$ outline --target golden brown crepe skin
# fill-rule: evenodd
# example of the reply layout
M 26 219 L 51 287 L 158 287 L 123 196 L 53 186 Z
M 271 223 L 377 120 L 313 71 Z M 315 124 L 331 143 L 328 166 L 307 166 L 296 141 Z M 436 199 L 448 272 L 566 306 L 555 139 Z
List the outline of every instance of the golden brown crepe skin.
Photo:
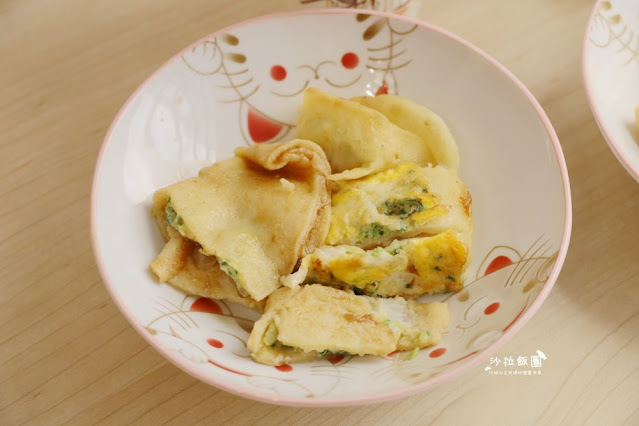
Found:
M 442 118 L 426 107 L 410 99 L 395 95 L 379 95 L 372 97 L 357 97 L 352 100 L 382 113 L 395 125 L 420 137 L 433 154 L 435 160 L 434 164 L 444 165 L 456 170 L 459 164 L 459 154 L 457 144 L 448 127 Z
M 321 148 L 312 142 L 301 140 L 261 145 L 238 149 L 235 157 L 220 162 L 201 170 L 198 177 L 183 181 L 157 191 L 154 197 L 153 216 L 166 220 L 166 209 L 168 201 L 184 225 L 180 230 L 182 236 L 195 242 L 203 255 L 217 257 L 219 267 L 232 277 L 239 289 L 256 301 L 261 301 L 279 286 L 279 277 L 292 271 L 298 259 L 311 252 L 323 243 L 330 223 L 330 167 Z
M 170 278 L 167 282 L 174 287 L 179 289 L 189 294 L 201 296 L 213 299 L 226 300 L 243 305 L 261 312 L 264 308 L 265 300 L 260 301 L 256 301 L 250 297 L 242 297 L 238 292 L 233 279 L 221 270 L 214 257 L 204 256 L 194 250 L 186 259 L 185 265 L 178 273 Z
M 407 161 L 412 161 L 422 166 L 435 162 L 434 158 L 428 146 L 416 135 L 397 126 L 381 113 L 356 102 L 327 94 L 318 89 L 305 89 L 296 130 L 296 137 L 311 140 L 323 148 L 332 167 L 332 180 L 354 179 L 395 166 Z
M 160 231 L 167 242 L 161 252 L 150 265 L 150 269 L 156 276 L 160 282 L 166 282 L 176 288 L 188 294 L 238 303 L 261 312 L 264 310 L 265 300 L 258 302 L 251 298 L 240 295 L 233 279 L 221 270 L 215 256 L 205 256 L 198 251 L 197 244 L 183 237 L 172 227 L 167 224 L 164 211 L 154 214 Z
M 421 305 L 412 300 L 407 301 L 399 297 L 387 299 L 363 296 L 357 296 L 352 293 L 316 284 L 293 288 L 280 288 L 269 296 L 263 317 L 256 322 L 247 344 L 253 358 L 258 362 L 272 365 L 313 359 L 328 351 L 362 355 L 369 354 L 383 356 L 396 350 L 408 350 L 435 345 L 440 342 L 449 322 L 449 312 L 446 304 L 435 302 Z M 271 326 L 276 331 L 269 336 Z

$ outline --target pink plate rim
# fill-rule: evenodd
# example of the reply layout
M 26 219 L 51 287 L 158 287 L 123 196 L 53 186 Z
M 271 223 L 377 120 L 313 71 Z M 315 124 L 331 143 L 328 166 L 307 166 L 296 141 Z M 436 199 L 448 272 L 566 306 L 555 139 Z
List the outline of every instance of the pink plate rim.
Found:
M 597 12 L 604 0 L 597 0 L 591 12 L 587 23 L 582 45 L 582 74 L 583 82 L 589 105 L 597 124 L 609 147 L 617 159 L 634 179 L 639 183 L 639 164 L 632 164 L 630 160 L 624 155 L 619 145 L 612 137 L 597 105 L 594 98 L 593 90 L 591 84 L 590 72 L 588 67 L 589 47 L 588 45 L 593 22 Z
M 217 31 L 202 38 L 179 52 L 149 76 L 133 93 L 119 110 L 106 134 L 97 158 L 91 194 L 91 236 L 93 249 L 97 265 L 108 292 L 119 309 L 127 320 L 148 343 L 176 366 L 192 376 L 225 391 L 254 400 L 279 405 L 316 407 L 357 405 L 384 402 L 404 397 L 430 389 L 477 366 L 509 340 L 537 311 L 550 292 L 558 277 L 568 249 L 572 225 L 572 208 L 569 179 L 565 160 L 560 143 L 550 121 L 541 106 L 531 93 L 513 74 L 497 61 L 467 41 L 441 28 L 415 19 L 384 12 L 353 9 L 314 9 L 283 12 L 266 15 L 246 20 Z M 103 159 L 112 134 L 121 116 L 129 105 L 156 74 L 160 72 L 182 54 L 206 40 L 236 28 L 262 21 L 300 15 L 318 15 L 355 14 L 365 13 L 408 22 L 438 33 L 459 43 L 477 54 L 504 74 L 524 93 L 536 111 L 545 128 L 554 148 L 563 185 L 565 206 L 563 234 L 556 261 L 541 292 L 527 310 L 498 340 L 458 367 L 421 383 L 374 395 L 310 399 L 302 397 L 285 397 L 263 392 L 254 391 L 247 387 L 236 386 L 214 377 L 202 377 L 196 368 L 170 351 L 166 350 L 146 333 L 142 325 L 136 321 L 135 315 L 118 293 L 111 277 L 103 262 L 97 240 L 96 217 L 97 189 L 101 174 Z

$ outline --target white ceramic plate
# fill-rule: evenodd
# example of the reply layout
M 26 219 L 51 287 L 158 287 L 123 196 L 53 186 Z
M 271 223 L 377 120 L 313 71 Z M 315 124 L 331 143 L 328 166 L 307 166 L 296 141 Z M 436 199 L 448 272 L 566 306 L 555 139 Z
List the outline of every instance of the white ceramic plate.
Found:
M 480 364 L 529 320 L 551 290 L 566 255 L 571 227 L 571 212 L 569 182 L 561 147 L 548 119 L 528 90 L 502 66 L 460 38 L 419 21 L 381 13 L 361 14 L 348 10 L 318 10 L 260 17 L 217 32 L 186 48 L 145 81 L 124 105 L 107 133 L 96 167 L 92 197 L 92 231 L 95 256 L 107 288 L 126 318 L 159 352 L 191 375 L 230 392 L 270 403 L 319 406 L 377 402 L 405 396 L 433 386 Z M 447 121 L 458 142 L 461 156 L 460 174 L 472 193 L 475 226 L 473 263 L 463 292 L 431 298 L 449 302 L 452 321 L 441 345 L 421 351 L 413 360 L 400 353 L 381 358 L 340 356 L 311 363 L 274 367 L 253 363 L 244 345 L 256 314 L 244 308 L 217 301 L 188 296 L 153 279 L 147 267 L 165 244 L 150 217 L 151 195 L 159 188 L 196 174 L 199 168 L 232 155 L 234 147 L 286 139 L 292 134 L 304 87 L 313 86 L 346 97 L 389 91 L 412 98 L 432 108 Z
M 595 4 L 588 23 L 584 38 L 582 63 L 584 83 L 590 106 L 601 131 L 613 153 L 630 174 L 639 182 L 639 134 L 636 129 L 635 109 L 639 104 L 639 2 L 635 0 L 599 0 Z

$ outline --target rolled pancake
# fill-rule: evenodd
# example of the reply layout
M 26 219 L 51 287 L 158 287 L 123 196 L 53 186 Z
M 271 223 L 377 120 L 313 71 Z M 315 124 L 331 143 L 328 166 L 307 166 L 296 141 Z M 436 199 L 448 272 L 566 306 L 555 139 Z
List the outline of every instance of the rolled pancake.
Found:
M 318 283 L 345 289 L 351 289 L 360 294 L 385 297 L 400 296 L 408 298 L 415 298 L 427 293 L 431 294 L 452 291 L 460 291 L 463 287 L 463 276 L 468 264 L 470 250 L 457 232 L 449 230 L 431 237 L 420 237 L 403 240 L 397 240 L 385 248 L 380 247 L 367 251 L 354 246 L 327 246 L 321 247 L 303 259 L 299 268 L 295 273 L 280 279 L 283 285 L 293 288 L 303 283 Z
M 427 145 L 417 136 L 395 125 L 381 113 L 358 103 L 327 94 L 317 89 L 312 88 L 305 90 L 296 130 L 295 137 L 311 140 L 321 146 L 325 152 L 334 174 L 331 180 L 353 179 L 386 169 L 407 161 L 412 161 L 423 166 L 433 163 L 435 159 Z
M 362 105 L 380 112 L 390 120 L 393 124 L 418 136 L 428 146 L 434 157 L 434 164 L 445 165 L 456 170 L 459 164 L 459 153 L 457 144 L 448 127 L 441 117 L 426 107 L 410 99 L 395 95 L 380 95 L 373 97 L 363 97 L 351 98 Z
M 221 300 L 226 300 L 237 303 L 262 312 L 264 308 L 265 300 L 258 302 L 249 297 L 244 297 L 238 292 L 235 282 L 225 273 L 221 270 L 215 256 L 206 256 L 200 253 L 197 248 L 197 244 L 185 238 L 167 223 L 164 212 L 153 213 L 163 236 L 167 242 L 161 252 L 151 264 L 150 269 L 157 275 L 159 282 L 166 282 L 176 288 L 188 294 Z
M 338 182 L 332 196 L 332 214 L 331 225 L 325 242 L 329 245 L 353 245 L 366 249 L 378 246 L 385 246 L 396 239 L 403 239 L 419 236 L 432 236 L 450 229 L 459 233 L 463 241 L 470 247 L 473 229 L 472 212 L 472 199 L 468 190 L 455 171 L 444 166 L 428 167 L 419 167 L 412 163 L 406 163 L 397 167 L 359 179 Z
M 398 297 L 386 299 L 355 295 L 349 292 L 319 285 L 308 285 L 294 289 L 280 288 L 268 298 L 264 314 L 256 323 L 249 337 L 247 346 L 256 361 L 272 365 L 308 360 L 330 352 L 357 355 L 373 355 L 384 356 L 396 350 L 410 350 L 434 345 L 440 342 L 449 322 L 449 312 L 446 304 L 437 302 L 421 304 Z
M 236 156 L 201 170 L 198 177 L 183 181 L 157 191 L 154 196 L 153 215 L 171 224 L 185 239 L 194 242 L 203 256 L 216 256 L 219 268 L 232 278 L 240 294 L 260 302 L 279 286 L 279 276 L 291 273 L 298 259 L 308 254 L 323 243 L 330 223 L 329 165 L 321 148 L 312 142 L 301 140 L 255 146 L 236 149 Z M 165 271 L 151 266 L 161 280 L 171 281 Z M 216 271 L 208 273 L 207 277 L 215 277 Z M 196 280 L 200 287 L 205 282 Z

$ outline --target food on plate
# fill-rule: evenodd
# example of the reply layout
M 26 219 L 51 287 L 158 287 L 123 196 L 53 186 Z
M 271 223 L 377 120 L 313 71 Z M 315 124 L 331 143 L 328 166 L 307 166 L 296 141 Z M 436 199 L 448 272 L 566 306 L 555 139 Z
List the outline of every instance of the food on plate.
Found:
M 328 245 L 354 245 L 365 249 L 389 244 L 396 239 L 402 239 L 422 235 L 436 235 L 450 229 L 459 232 L 469 248 L 473 226 L 471 210 L 472 201 L 469 191 L 453 170 L 442 166 L 430 167 L 420 167 L 411 163 L 405 163 L 399 166 L 355 180 L 342 181 L 337 184 L 333 192 L 331 224 L 326 240 Z
M 415 299 L 423 295 L 461 290 L 471 255 L 473 226 L 471 194 L 457 175 L 458 155 L 456 143 L 441 118 L 428 109 L 406 98 L 388 95 L 371 98 L 342 99 L 315 89 L 306 89 L 294 140 L 236 149 L 234 157 L 203 168 L 197 176 L 156 191 L 151 211 L 167 244 L 149 267 L 160 280 L 190 294 L 233 301 L 264 313 L 249 335 L 247 346 L 256 362 L 276 365 L 342 354 L 383 356 L 395 351 L 414 351 L 439 343 L 448 325 L 449 315 L 447 303 L 418 303 Z
M 458 293 L 463 287 L 463 274 L 468 264 L 469 256 L 468 242 L 464 242 L 458 233 L 451 229 L 431 237 L 420 237 L 395 241 L 387 247 L 379 247 L 366 251 L 358 247 L 350 246 L 325 246 L 304 257 L 297 272 L 281 279 L 284 286 L 293 288 L 304 283 L 317 283 L 352 290 L 357 294 L 388 297 L 399 296 L 414 298 L 426 294 L 454 291 Z
M 259 302 L 280 286 L 279 277 L 292 271 L 298 259 L 308 254 L 323 244 L 330 221 L 329 165 L 321 148 L 309 141 L 294 140 L 289 142 L 238 148 L 235 157 L 219 162 L 201 170 L 198 176 L 161 189 L 155 193 L 152 212 L 158 221 L 167 241 L 167 247 L 150 267 L 161 281 L 175 282 L 179 280 L 170 280 L 186 265 L 190 246 L 194 246 L 201 255 L 216 257 L 217 267 L 232 279 L 239 294 Z M 191 292 L 197 294 L 206 287 L 211 287 L 212 283 L 199 281 L 192 283 Z M 203 277 L 189 268 L 190 275 Z M 216 270 L 208 276 L 220 275 Z
M 358 296 L 352 293 L 320 285 L 307 285 L 296 289 L 282 288 L 277 290 L 268 298 L 263 316 L 255 323 L 247 344 L 253 358 L 260 363 L 274 365 L 311 360 L 329 354 L 374 355 L 383 356 L 397 350 L 406 351 L 439 344 L 448 325 L 449 313 L 447 305 L 443 303 L 419 303 L 399 297 L 385 298 Z
M 459 156 L 457 144 L 444 120 L 428 108 L 414 101 L 404 97 L 393 95 L 381 95 L 373 97 L 363 97 L 351 98 L 356 102 L 380 112 L 390 120 L 393 124 L 418 136 L 433 154 L 434 164 L 445 165 L 456 170 L 459 163 Z
M 340 98 L 323 92 L 317 89 L 306 89 L 298 120 L 295 137 L 314 141 L 325 151 L 333 173 L 332 179 L 336 180 L 357 178 L 398 165 L 408 160 L 423 165 L 434 162 L 434 157 L 428 145 L 418 136 L 397 126 L 381 113 L 373 109 L 364 106 L 357 102 Z

